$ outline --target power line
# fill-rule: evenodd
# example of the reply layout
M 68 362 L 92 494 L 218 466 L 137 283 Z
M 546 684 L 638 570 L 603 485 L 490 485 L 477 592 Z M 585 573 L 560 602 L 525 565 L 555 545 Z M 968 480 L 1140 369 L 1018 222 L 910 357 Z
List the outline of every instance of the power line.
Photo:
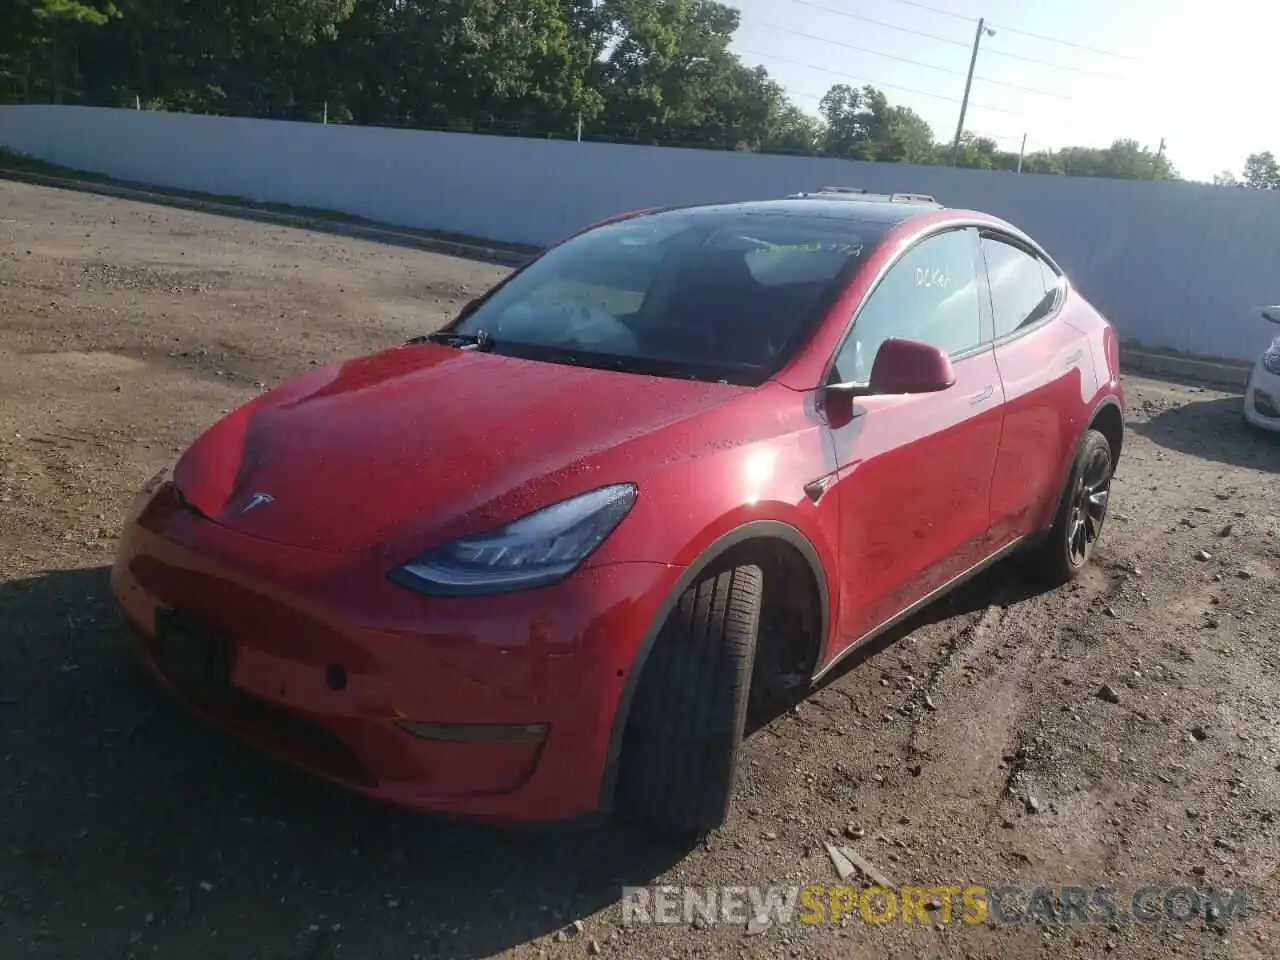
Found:
M 994 141 L 1016 144 L 1020 144 L 1022 139 L 1022 134 L 1013 135 L 1005 134 L 999 134 L 987 132 L 978 132 L 970 131 L 976 139 L 986 139 Z
M 990 48 L 983 46 L 983 55 L 992 55 L 1086 76 L 1092 76 L 1114 82 L 1127 83 L 1141 82 L 1138 77 L 1126 76 L 1063 64 Z
M 1086 51 L 1096 54 L 1125 60 L 1136 63 L 1144 63 L 1143 58 L 1107 50 L 1081 43 L 1024 30 L 994 22 L 987 21 L 991 27 L 1010 33 Z M 943 16 L 975 24 L 978 19 L 928 5 L 917 0 L 893 0 L 895 2 Z
M 1067 94 L 1063 94 L 1030 87 L 1010 82 L 998 80 L 975 74 L 974 79 L 991 84 L 1036 95 L 1062 100 L 1075 102 L 1111 110 L 1130 110 L 1137 109 L 1132 105 L 1116 104 L 1090 99 L 1085 99 Z
M 791 59 L 773 54 L 742 48 L 742 52 L 751 56 L 767 59 L 802 67 L 860 83 L 881 87 L 933 98 L 954 103 L 960 103 L 958 98 L 927 91 L 879 82 L 871 79 L 850 74 Z
M 1005 32 L 1028 37 L 1042 41 L 1082 50 L 1096 54 L 1124 60 L 1135 63 L 1148 63 L 1141 58 L 1128 54 L 1113 52 L 1077 42 L 1052 37 L 1018 29 L 1000 24 L 993 24 L 993 26 Z M 898 0 L 898 2 L 905 2 L 905 0 Z
M 886 21 L 846 11 L 810 0 L 789 0 L 795 4 L 849 19 L 871 24 L 891 30 L 968 50 L 971 45 L 969 41 L 963 41 L 929 32 L 903 26 Z M 994 55 L 1021 62 L 1035 64 L 1080 75 L 1093 76 L 1103 79 L 1120 82 L 1133 82 L 1133 78 L 1046 60 L 1040 58 L 984 47 L 983 55 Z M 976 21 L 966 17 L 924 7 L 934 12 L 940 12 L 971 23 Z M 911 4 L 915 6 L 924 6 L 919 4 Z
M 790 2 L 847 18 L 873 24 L 904 33 L 968 49 L 969 44 L 962 41 L 894 24 L 873 18 L 845 11 L 808 0 L 790 0 Z
M 940 15 L 949 17 L 969 23 L 977 23 L 977 18 L 970 17 L 927 5 L 916 0 L 896 0 L 896 2 Z
M 797 30 L 778 24 L 756 19 L 755 23 L 770 30 L 786 33 L 813 41 L 827 44 L 963 78 L 966 72 L 915 59 L 887 53 L 870 48 Z M 1096 100 L 1031 87 L 1021 84 L 975 75 L 974 79 L 998 86 L 1045 97 L 1100 106 L 1110 109 L 1117 109 L 1116 105 L 1109 103 L 1101 103 Z M 1134 109 L 1131 107 L 1122 107 L 1119 109 Z
M 759 57 L 809 69 L 864 84 L 869 84 L 878 88 L 891 89 L 957 104 L 961 102 L 960 98 L 893 84 L 879 82 L 875 80 L 838 71 L 764 52 L 741 48 L 742 52 L 751 56 Z M 1009 110 L 970 102 L 970 107 L 1008 115 L 1021 117 L 1025 115 Z
M 769 29 L 787 33 L 810 40 L 825 43 L 924 68 L 961 77 L 965 76 L 964 71 L 944 67 L 911 58 L 885 53 L 874 49 L 853 44 L 792 29 L 778 24 L 757 20 L 758 25 Z

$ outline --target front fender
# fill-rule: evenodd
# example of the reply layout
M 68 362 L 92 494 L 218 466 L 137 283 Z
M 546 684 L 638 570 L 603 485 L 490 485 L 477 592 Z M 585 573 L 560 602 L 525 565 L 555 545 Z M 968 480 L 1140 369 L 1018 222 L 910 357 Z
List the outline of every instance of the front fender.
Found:
M 682 594 L 712 565 L 731 551 L 749 541 L 769 539 L 780 540 L 795 548 L 810 566 L 819 586 L 820 625 L 821 635 L 826 639 L 835 621 L 831 609 L 833 593 L 830 568 L 824 566 L 816 545 L 799 527 L 774 519 L 755 519 L 734 525 L 726 518 L 729 529 L 706 544 L 687 565 L 655 613 L 637 649 L 617 705 L 611 730 L 599 800 L 599 808 L 606 811 L 611 808 L 618 771 L 618 760 L 621 754 L 630 709 L 648 657 L 662 628 Z

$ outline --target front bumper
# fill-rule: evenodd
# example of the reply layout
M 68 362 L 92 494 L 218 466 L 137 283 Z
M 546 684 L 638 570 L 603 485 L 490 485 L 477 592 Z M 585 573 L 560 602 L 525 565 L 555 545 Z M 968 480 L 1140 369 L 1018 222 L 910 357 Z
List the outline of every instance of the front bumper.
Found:
M 1268 372 L 1259 361 L 1252 370 L 1245 391 L 1243 403 L 1243 413 L 1246 420 L 1252 425 L 1271 431 L 1280 432 L 1280 375 Z
M 384 557 L 357 558 L 287 547 L 230 531 L 181 507 L 168 485 L 142 501 L 124 532 L 112 574 L 113 592 L 136 633 L 141 659 L 166 685 L 209 719 L 279 759 L 358 791 L 398 804 L 470 817 L 511 821 L 558 820 L 590 812 L 600 807 L 614 716 L 641 639 L 681 570 L 664 564 L 626 563 L 584 567 L 559 586 L 494 597 L 442 599 L 425 598 L 387 581 Z M 171 680 L 157 655 L 156 611 L 174 611 L 227 640 L 227 686 L 217 695 L 205 695 Z

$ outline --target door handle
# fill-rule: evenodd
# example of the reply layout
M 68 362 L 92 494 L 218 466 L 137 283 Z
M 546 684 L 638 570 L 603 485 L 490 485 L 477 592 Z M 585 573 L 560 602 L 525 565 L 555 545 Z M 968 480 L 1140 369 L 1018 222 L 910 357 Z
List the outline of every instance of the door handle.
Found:
M 1078 351 L 1066 358 L 1064 365 L 1067 367 L 1071 367 L 1078 363 L 1082 359 L 1083 351 Z
M 968 401 L 974 405 L 980 404 L 990 398 L 993 394 L 993 385 L 988 385 L 982 392 L 971 396 Z

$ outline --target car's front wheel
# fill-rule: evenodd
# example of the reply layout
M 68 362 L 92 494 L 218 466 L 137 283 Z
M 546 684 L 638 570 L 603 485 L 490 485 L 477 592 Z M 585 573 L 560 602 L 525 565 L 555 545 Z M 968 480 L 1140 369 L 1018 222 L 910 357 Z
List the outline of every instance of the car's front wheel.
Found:
M 1038 565 L 1044 578 L 1052 584 L 1065 583 L 1077 577 L 1086 566 L 1100 537 L 1107 513 L 1114 466 L 1110 444 L 1101 432 L 1089 428 L 1082 439 L 1065 493 L 1049 535 L 1040 548 Z
M 712 570 L 688 587 L 665 622 L 646 661 L 627 720 L 615 800 L 618 812 L 670 833 L 697 836 L 720 826 L 728 814 L 744 731 L 760 619 L 763 573 L 756 565 L 743 565 Z

